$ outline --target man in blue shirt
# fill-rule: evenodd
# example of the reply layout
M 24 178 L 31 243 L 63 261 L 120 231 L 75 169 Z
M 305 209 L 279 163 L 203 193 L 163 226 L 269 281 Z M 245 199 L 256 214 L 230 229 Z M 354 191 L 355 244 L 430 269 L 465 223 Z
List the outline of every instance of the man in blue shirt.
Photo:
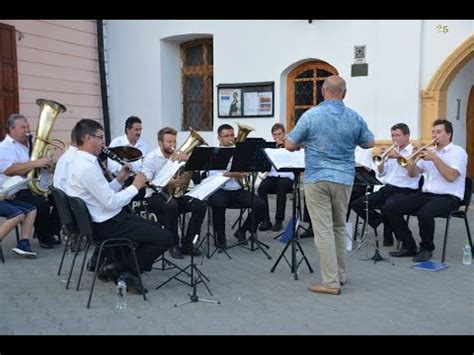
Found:
M 322 283 L 310 286 L 311 291 L 336 295 L 340 294 L 340 288 L 346 281 L 345 253 L 346 249 L 346 214 L 355 172 L 354 150 L 357 145 L 363 148 L 371 148 L 375 145 L 374 138 L 363 118 L 357 113 L 344 105 L 343 100 L 346 93 L 346 84 L 343 78 L 335 75 L 327 77 L 322 87 L 323 102 L 305 112 L 298 121 L 294 129 L 288 136 L 285 143 L 285 148 L 291 151 L 296 150 L 301 143 L 305 143 L 305 198 L 310 216 L 315 229 L 315 244 L 320 256 L 320 263 L 322 278 Z

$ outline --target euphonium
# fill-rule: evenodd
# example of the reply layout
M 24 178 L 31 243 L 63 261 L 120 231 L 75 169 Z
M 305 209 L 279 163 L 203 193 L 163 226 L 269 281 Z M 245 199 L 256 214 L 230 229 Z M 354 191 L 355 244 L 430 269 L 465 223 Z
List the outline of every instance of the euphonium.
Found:
M 431 142 L 425 145 L 419 149 L 408 156 L 406 157 L 401 157 L 397 158 L 397 162 L 403 167 L 407 166 L 410 162 L 410 164 L 414 164 L 421 158 L 419 154 L 426 149 L 431 146 L 436 145 L 436 139 L 433 139 Z
M 255 130 L 254 128 L 244 124 L 238 123 L 237 122 L 238 130 L 235 142 L 241 142 L 245 141 L 250 132 Z M 251 184 L 250 178 L 251 177 L 247 176 L 243 178 L 237 178 L 238 183 L 244 188 L 248 188 Z
M 66 107 L 56 101 L 44 99 L 37 99 L 36 102 L 40 107 L 40 114 L 36 134 L 36 138 L 33 147 L 30 159 L 34 161 L 45 157 L 53 161 L 56 149 L 61 149 L 65 151 L 67 147 L 66 143 L 62 140 L 58 138 L 51 138 L 49 137 L 55 121 L 59 114 L 66 111 Z M 27 174 L 29 188 L 35 195 L 46 195 L 50 193 L 49 185 L 45 190 L 41 185 L 40 177 L 41 169 L 35 168 Z M 56 162 L 52 161 L 50 168 L 49 167 L 50 173 L 53 173 Z M 63 146 L 62 147 L 58 146 L 58 143 Z
M 176 179 L 186 179 L 182 186 L 177 186 L 174 188 L 170 188 L 169 183 L 166 187 L 167 192 L 174 198 L 178 198 L 184 195 L 190 183 L 192 176 L 192 171 L 185 171 L 182 166 L 176 173 L 173 178 Z M 178 150 L 178 152 L 184 153 L 188 155 L 192 152 L 195 147 L 201 145 L 208 145 L 202 137 L 192 128 L 190 128 L 191 132 L 189 136 L 186 140 Z
M 378 166 L 384 163 L 388 160 L 387 156 L 389 152 L 397 146 L 397 143 L 393 143 L 383 154 L 379 155 L 374 155 L 372 158 L 373 163 L 377 166 Z

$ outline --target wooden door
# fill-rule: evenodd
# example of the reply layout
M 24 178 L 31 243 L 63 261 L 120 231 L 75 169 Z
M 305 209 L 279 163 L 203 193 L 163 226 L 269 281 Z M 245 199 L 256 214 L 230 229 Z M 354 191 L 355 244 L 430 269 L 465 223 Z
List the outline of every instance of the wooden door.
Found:
M 467 108 L 466 123 L 466 149 L 468 156 L 468 164 L 467 175 L 474 178 L 474 86 L 472 86 L 470 91 Z
M 303 64 L 297 67 L 290 72 L 287 79 L 287 110 L 286 127 L 288 132 L 292 130 L 297 121 L 306 110 L 318 104 L 324 100 L 321 91 L 322 85 L 326 77 L 333 75 L 337 75 L 338 71 L 328 63 L 321 61 L 312 61 Z
M 18 76 L 17 69 L 17 64 L 15 27 L 0 23 L 0 139 L 3 140 L 6 130 L 6 122 L 10 114 L 19 112 Z

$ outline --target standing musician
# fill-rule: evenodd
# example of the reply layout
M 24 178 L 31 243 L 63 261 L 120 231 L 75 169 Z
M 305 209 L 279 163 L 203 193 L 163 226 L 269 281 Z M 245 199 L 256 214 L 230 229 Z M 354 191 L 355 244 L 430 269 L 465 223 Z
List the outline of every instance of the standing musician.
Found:
M 272 229 L 272 231 L 280 231 L 282 228 L 282 223 L 285 217 L 286 199 L 287 193 L 291 192 L 294 178 L 294 174 L 290 172 L 277 172 L 273 166 L 272 166 L 271 170 L 263 180 L 258 189 L 258 194 L 265 204 L 265 213 L 264 218 L 259 228 L 260 231 L 264 231 Z M 274 141 L 275 140 L 277 148 L 284 148 L 285 128 L 280 122 L 273 125 L 271 130 Z M 275 225 L 270 222 L 268 199 L 268 193 L 276 193 L 276 202 Z
M 94 238 L 99 242 L 106 238 L 125 238 L 137 243 L 136 255 L 140 270 L 137 270 L 133 259 L 130 254 L 124 258 L 111 263 L 102 265 L 100 271 L 101 276 L 116 282 L 119 277 L 125 280 L 128 287 L 139 294 L 148 292 L 141 286 L 137 276 L 139 272 L 151 270 L 153 262 L 172 245 L 172 235 L 155 222 L 127 213 L 123 209 L 146 183 L 146 177 L 142 174 L 137 174 L 130 186 L 121 190 L 121 185 L 129 175 L 127 169 L 123 167 L 115 180 L 108 184 L 97 159 L 104 145 L 104 134 L 102 126 L 99 122 L 89 119 L 82 119 L 75 125 L 75 133 L 78 150 L 69 168 L 71 173 L 67 184 L 66 191 L 67 195 L 81 198 L 85 203 L 90 213 L 93 222 Z
M 19 175 L 24 177 L 32 170 L 38 168 L 49 168 L 52 162 L 47 158 L 43 158 L 31 161 L 29 155 L 29 124 L 26 117 L 20 114 L 15 114 L 10 115 L 7 121 L 7 125 L 8 133 L 5 138 L 0 144 L 0 186 L 11 176 Z M 60 234 L 61 225 L 55 208 L 51 211 L 50 205 L 47 199 L 43 196 L 38 196 L 32 193 L 28 188 L 16 192 L 16 199 L 33 205 L 37 208 L 37 213 L 34 225 L 36 234 L 38 238 L 40 247 L 50 249 L 55 245 L 61 244 L 60 240 L 55 239 L 54 236 Z
M 384 205 L 394 199 L 400 194 L 405 195 L 413 193 L 417 191 L 419 183 L 420 175 L 410 177 L 407 171 L 397 163 L 397 158 L 410 155 L 413 151 L 413 147 L 410 143 L 410 131 L 408 126 L 403 123 L 397 123 L 391 127 L 391 136 L 394 144 L 384 153 L 379 158 L 375 158 L 374 162 L 377 167 L 377 176 L 384 179 L 385 185 L 377 191 L 370 194 L 366 197 L 362 196 L 358 198 L 351 203 L 351 207 L 359 216 L 365 220 L 366 216 L 366 207 L 368 207 L 368 213 L 369 225 L 376 229 L 382 222 L 384 225 L 384 232 L 383 246 L 392 246 L 394 242 L 392 234 L 392 229 L 388 221 L 384 215 Z M 375 209 L 382 211 L 379 213 Z
M 386 203 L 384 207 L 383 213 L 389 221 L 397 237 L 402 243 L 401 250 L 389 253 L 394 257 L 414 256 L 413 261 L 420 262 L 429 260 L 435 247 L 434 243 L 435 217 L 445 217 L 452 211 L 457 210 L 464 195 L 467 164 L 467 153 L 463 148 L 452 143 L 453 133 L 452 122 L 439 118 L 432 123 L 432 137 L 437 147 L 433 149 L 420 150 L 416 157 L 421 159 L 417 162 L 411 161 L 405 166 L 410 177 L 414 177 L 422 173 L 426 176 L 421 192 L 412 193 Z M 404 215 L 416 212 L 418 220 L 419 231 L 421 239 L 419 252 L 417 249 L 415 241 L 406 221 Z
M 208 198 L 208 202 L 212 208 L 214 230 L 216 234 L 216 246 L 224 249 L 227 245 L 225 233 L 225 209 L 234 202 L 246 208 L 252 208 L 252 210 L 248 215 L 243 225 L 238 229 L 234 235 L 242 244 L 246 244 L 246 232 L 255 233 L 258 223 L 263 220 L 265 212 L 265 204 L 263 200 L 255 195 L 253 196 L 254 204 L 252 207 L 252 193 L 243 189 L 236 179 L 245 177 L 248 174 L 240 172 L 230 172 L 226 171 L 223 176 L 232 177 L 225 184 Z M 234 130 L 229 124 L 223 124 L 218 129 L 218 138 L 220 147 L 227 147 L 234 146 L 235 142 Z M 252 214 L 255 214 L 255 224 L 252 226 Z M 210 176 L 219 172 L 217 171 L 211 171 Z M 229 161 L 229 168 L 231 163 Z
M 157 218 L 173 236 L 173 245 L 170 251 L 170 255 L 174 258 L 179 259 L 183 259 L 183 254 L 198 256 L 202 254 L 199 250 L 193 248 L 192 242 L 195 235 L 200 234 L 202 223 L 206 213 L 206 203 L 197 199 L 193 199 L 184 195 L 178 198 L 171 197 L 167 202 L 161 194 L 153 193 L 152 189 L 147 189 L 146 197 L 149 211 L 156 214 Z M 177 161 L 187 161 L 189 157 L 184 153 L 176 150 L 176 145 L 177 131 L 170 127 L 165 127 L 160 130 L 157 135 L 158 141 L 158 147 L 146 156 L 143 163 L 143 172 L 147 178 L 151 181 L 156 177 L 169 159 Z M 181 238 L 181 248 L 179 248 L 178 221 L 178 214 L 191 212 L 191 217 L 186 234 Z M 180 177 L 173 177 L 167 186 L 171 191 L 177 186 L 181 186 L 183 191 L 187 187 L 188 181 Z

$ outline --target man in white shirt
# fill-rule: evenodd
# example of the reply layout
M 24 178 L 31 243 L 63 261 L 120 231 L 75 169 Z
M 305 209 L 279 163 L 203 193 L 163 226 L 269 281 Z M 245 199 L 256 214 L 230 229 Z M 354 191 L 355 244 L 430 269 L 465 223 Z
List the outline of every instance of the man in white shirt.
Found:
M 243 189 L 236 179 L 245 177 L 248 174 L 240 172 L 230 172 L 226 171 L 223 176 L 232 177 L 225 184 L 208 198 L 208 203 L 212 206 L 213 224 L 216 235 L 216 247 L 223 248 L 227 247 L 225 232 L 225 209 L 232 203 L 237 203 L 242 206 L 248 208 L 252 208 L 252 193 Z M 258 224 L 263 220 L 265 211 L 264 201 L 254 194 L 253 198 L 254 202 L 252 211 L 248 216 L 244 223 L 234 235 L 238 240 L 238 242 L 243 244 L 247 243 L 246 238 L 246 232 L 255 233 Z M 235 145 L 235 139 L 233 127 L 227 124 L 223 124 L 218 129 L 218 138 L 220 147 L 228 147 Z M 252 214 L 255 214 L 255 224 L 252 226 Z M 214 174 L 211 170 L 210 175 Z
M 81 198 L 85 203 L 91 216 L 94 226 L 94 239 L 99 242 L 107 238 L 125 238 L 137 243 L 136 254 L 140 270 L 136 270 L 133 258 L 129 255 L 112 263 L 102 265 L 100 272 L 102 276 L 116 282 L 119 278 L 124 280 L 128 287 L 140 294 L 148 291 L 140 283 L 137 276 L 139 272 L 151 270 L 153 262 L 172 245 L 172 235 L 155 222 L 127 213 L 123 209 L 146 183 L 146 177 L 142 174 L 136 175 L 131 185 L 122 190 L 122 184 L 128 176 L 127 170 L 123 167 L 115 180 L 109 183 L 106 179 L 99 164 L 97 157 L 101 152 L 104 142 L 104 135 L 102 125 L 96 121 L 88 119 L 83 119 L 76 124 L 75 131 L 78 150 L 69 168 L 70 175 L 65 192 L 70 196 Z
M 66 192 L 67 181 L 70 174 L 69 170 L 69 166 L 74 157 L 77 150 L 76 142 L 75 131 L 74 127 L 71 132 L 71 144 L 65 153 L 64 152 L 58 160 L 56 164 L 54 173 L 53 178 L 53 186 L 65 192 Z
M 143 159 L 148 152 L 147 144 L 141 139 L 140 140 L 142 129 L 142 122 L 139 117 L 135 116 L 131 116 L 126 119 L 125 125 L 125 135 L 120 136 L 113 139 L 108 147 L 128 146 L 139 149 L 142 153 L 142 158 L 134 162 L 130 162 L 136 171 L 142 171 L 142 163 Z M 108 164 L 109 169 L 114 173 L 116 173 L 120 170 L 121 166 L 120 164 L 114 161 L 109 159 Z
M 166 201 L 162 194 L 155 193 L 150 189 L 146 189 L 148 190 L 146 194 L 148 210 L 156 215 L 157 219 L 162 223 L 167 230 L 171 232 L 174 238 L 173 246 L 170 250 L 170 254 L 173 258 L 182 259 L 184 254 L 198 256 L 202 253 L 193 247 L 192 242 L 196 234 L 200 235 L 202 223 L 206 213 L 206 203 L 197 199 L 192 199 L 188 196 L 184 195 L 178 198 L 170 197 L 172 198 Z M 147 178 L 151 181 L 157 176 L 169 159 L 180 161 L 187 161 L 188 155 L 182 152 L 176 151 L 176 145 L 177 131 L 170 127 L 164 127 L 157 133 L 158 143 L 159 146 L 145 157 L 143 165 L 143 172 Z M 181 248 L 179 248 L 178 221 L 179 214 L 188 212 L 191 212 L 191 216 L 186 234 L 181 239 Z M 179 185 L 185 190 L 188 186 L 184 186 L 186 179 L 176 179 L 174 176 L 167 186 L 172 189 Z
M 259 228 L 260 231 L 264 231 L 272 229 L 272 231 L 280 231 L 282 228 L 282 223 L 285 217 L 286 201 L 286 197 L 287 193 L 291 192 L 294 178 L 294 174 L 290 172 L 279 172 L 272 166 L 271 170 L 266 177 L 261 183 L 258 189 L 258 194 L 265 204 L 265 213 L 264 218 Z M 271 132 L 276 144 L 276 148 L 284 148 L 285 128 L 282 124 L 277 123 L 272 126 Z M 269 193 L 276 193 L 276 202 L 275 225 L 272 225 L 269 214 L 268 197 Z
M 388 219 L 398 239 L 403 243 L 400 251 L 390 252 L 390 256 L 397 257 L 414 256 L 413 261 L 420 262 L 429 260 L 435 247 L 434 243 L 435 217 L 446 217 L 450 212 L 458 209 L 464 196 L 467 161 L 467 153 L 463 148 L 452 143 L 453 129 L 451 122 L 441 119 L 433 121 L 432 137 L 435 141 L 436 148 L 421 151 L 418 155 L 420 159 L 417 163 L 411 162 L 406 167 L 409 176 L 414 177 L 422 173 L 426 176 L 421 192 L 405 195 L 386 203 L 382 212 Z M 416 212 L 421 240 L 419 252 L 417 249 L 416 243 L 406 221 L 404 215 Z
M 420 176 L 410 177 L 405 169 L 397 163 L 397 157 L 406 157 L 412 153 L 413 147 L 410 143 L 410 131 L 408 126 L 403 123 L 397 123 L 391 127 L 391 137 L 396 146 L 386 153 L 385 157 L 377 167 L 377 177 L 384 178 L 385 185 L 377 191 L 372 193 L 367 196 L 362 196 L 353 201 L 350 206 L 361 218 L 366 219 L 366 202 L 368 207 L 368 222 L 375 230 L 380 224 L 384 223 L 384 233 L 383 246 L 392 246 L 394 242 L 392 234 L 392 229 L 388 221 L 383 214 L 383 207 L 393 199 L 397 199 L 401 193 L 402 196 L 416 192 L 418 188 Z
M 17 175 L 25 177 L 33 169 L 50 167 L 51 161 L 47 158 L 41 158 L 30 162 L 29 151 L 29 124 L 25 116 L 18 114 L 11 114 L 7 122 L 8 133 L 5 138 L 0 144 L 0 187 L 9 177 Z M 35 232 L 38 238 L 40 247 L 50 249 L 61 242 L 55 239 L 53 235 L 59 235 L 61 227 L 58 216 L 54 208 L 51 213 L 50 205 L 44 196 L 38 196 L 32 193 L 28 188 L 16 192 L 16 199 L 34 205 L 37 209 L 37 213 L 35 221 Z

